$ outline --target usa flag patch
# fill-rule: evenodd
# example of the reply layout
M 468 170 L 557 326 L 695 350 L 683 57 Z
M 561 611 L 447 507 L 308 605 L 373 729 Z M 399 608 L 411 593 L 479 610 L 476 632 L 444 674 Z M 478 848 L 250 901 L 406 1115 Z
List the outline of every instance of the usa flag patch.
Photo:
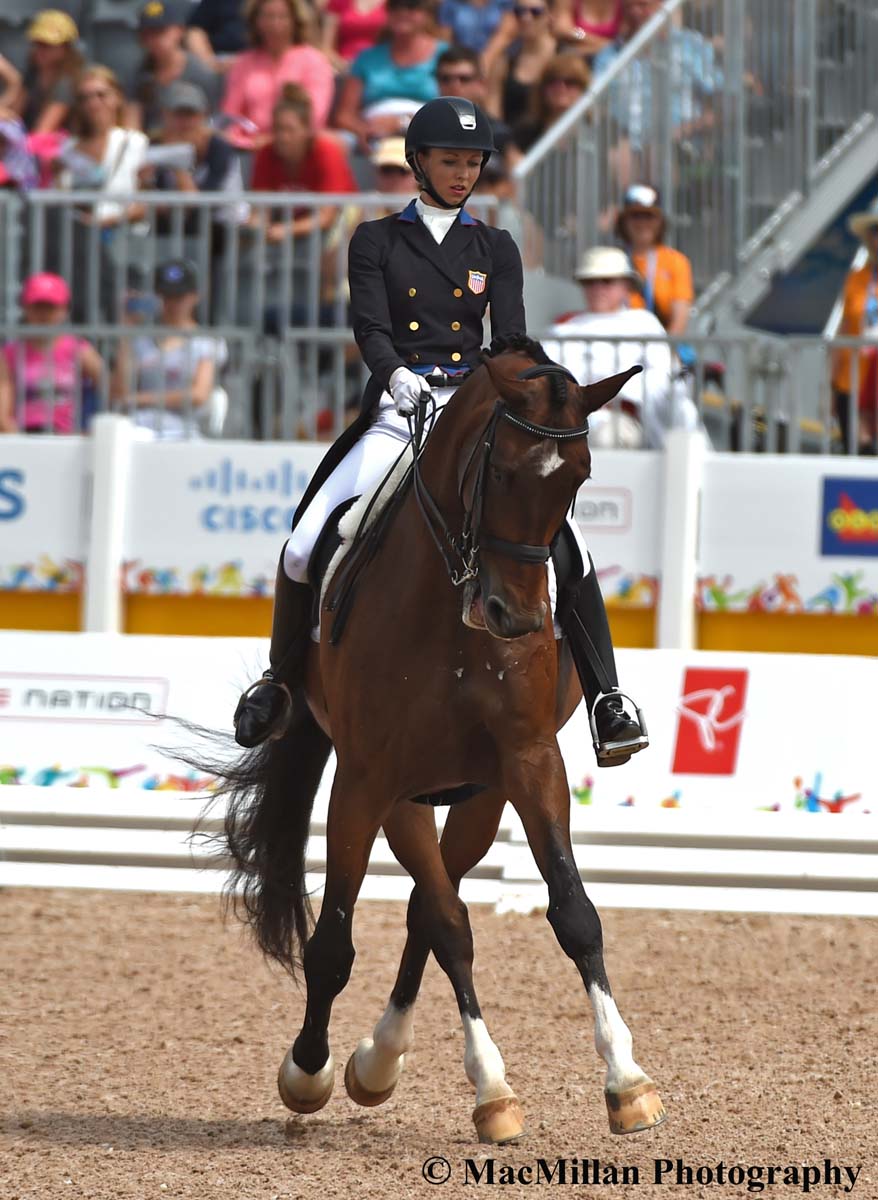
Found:
M 468 276 L 468 286 L 470 291 L 474 294 L 478 295 L 483 293 L 486 287 L 487 274 L 469 269 Z

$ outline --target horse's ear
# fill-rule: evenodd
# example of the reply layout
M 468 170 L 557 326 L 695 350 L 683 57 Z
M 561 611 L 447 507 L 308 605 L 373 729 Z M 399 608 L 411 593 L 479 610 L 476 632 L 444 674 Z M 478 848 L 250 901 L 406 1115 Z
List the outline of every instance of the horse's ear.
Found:
M 642 366 L 636 365 L 627 371 L 617 374 L 590 385 L 579 388 L 580 399 L 584 406 L 586 414 L 591 414 L 614 398 L 629 379 L 643 370 Z

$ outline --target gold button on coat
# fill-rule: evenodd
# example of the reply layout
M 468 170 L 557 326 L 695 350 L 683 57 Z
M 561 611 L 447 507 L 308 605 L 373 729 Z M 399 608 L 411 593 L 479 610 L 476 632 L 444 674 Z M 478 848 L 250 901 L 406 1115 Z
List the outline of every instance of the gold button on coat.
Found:
M 463 295 L 463 291 L 459 288 L 455 288 L 453 294 L 455 298 L 461 298 Z
M 453 321 L 450 328 L 454 331 L 459 331 L 461 328 L 461 323 L 457 321 Z
M 415 297 L 417 293 L 417 289 L 412 287 L 413 288 L 410 288 L 408 293 L 410 297 Z
M 452 362 L 457 362 L 461 361 L 462 355 L 458 352 L 454 352 L 451 356 Z
M 412 331 L 417 331 L 419 328 L 419 322 L 415 321 L 411 321 L 409 324 L 409 329 Z

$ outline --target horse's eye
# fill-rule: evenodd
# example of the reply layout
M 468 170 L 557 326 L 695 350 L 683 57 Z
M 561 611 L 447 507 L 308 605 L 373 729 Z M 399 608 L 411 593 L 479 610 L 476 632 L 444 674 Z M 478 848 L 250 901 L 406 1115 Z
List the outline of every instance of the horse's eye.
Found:
M 501 486 L 506 482 L 506 473 L 501 469 L 495 466 L 492 466 L 491 471 L 492 481 Z

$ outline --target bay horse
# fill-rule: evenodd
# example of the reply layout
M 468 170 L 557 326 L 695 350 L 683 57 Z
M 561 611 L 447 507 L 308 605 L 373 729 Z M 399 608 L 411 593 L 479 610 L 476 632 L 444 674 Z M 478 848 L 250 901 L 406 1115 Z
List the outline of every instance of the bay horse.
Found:
M 665 1115 L 656 1087 L 632 1057 L 632 1037 L 614 1002 L 603 962 L 601 923 L 575 865 L 569 830 L 570 791 L 556 736 L 582 697 L 565 642 L 556 641 L 547 587 L 547 550 L 590 469 L 587 416 L 613 397 L 632 372 L 582 388 L 529 338 L 501 342 L 452 396 L 416 461 L 417 469 L 373 558 L 361 573 L 342 638 L 333 642 L 334 613 L 327 594 L 321 609 L 321 640 L 308 651 L 304 690 L 294 698 L 294 717 L 284 736 L 247 753 L 226 775 L 226 843 L 235 863 L 229 891 L 263 951 L 293 974 L 303 965 L 308 997 L 301 1031 L 279 1067 L 278 1086 L 283 1103 L 298 1114 L 321 1110 L 333 1091 L 334 1065 L 327 1036 L 333 1001 L 347 983 L 355 954 L 351 936 L 353 912 L 375 838 L 382 827 L 394 855 L 415 881 L 407 912 L 407 941 L 385 1013 L 347 1061 L 346 1092 L 358 1105 L 378 1106 L 394 1092 L 413 1039 L 413 1013 L 430 951 L 451 980 L 465 1032 L 464 1068 L 477 1093 L 473 1118 L 480 1142 L 505 1143 L 524 1132 L 522 1111 L 482 1016 L 473 982 L 473 941 L 466 908 L 457 894 L 460 882 L 492 846 L 507 799 L 519 815 L 549 894 L 548 921 L 582 978 L 594 1015 L 596 1049 L 607 1064 L 605 1095 L 612 1132 L 634 1133 L 658 1124 Z M 314 932 L 305 880 L 305 851 L 314 796 L 333 746 L 338 760 L 328 809 L 325 889 Z M 432 807 L 414 800 L 456 798 L 439 841 Z

